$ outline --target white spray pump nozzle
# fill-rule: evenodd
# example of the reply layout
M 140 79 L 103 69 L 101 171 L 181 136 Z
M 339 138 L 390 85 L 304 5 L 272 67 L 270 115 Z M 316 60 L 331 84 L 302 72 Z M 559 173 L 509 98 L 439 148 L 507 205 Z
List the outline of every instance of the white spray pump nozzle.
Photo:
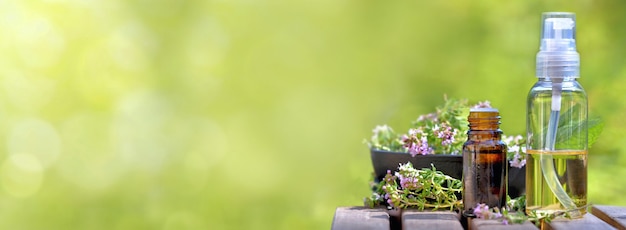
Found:
M 575 31 L 576 32 L 575 14 L 571 13 L 557 12 L 551 12 L 549 13 L 544 13 L 542 17 L 542 27 L 540 51 L 537 55 L 537 77 L 548 78 L 579 77 L 579 67 L 580 59 L 576 49 Z
M 575 15 L 566 13 L 547 13 L 543 15 L 543 26 L 540 51 L 576 51 L 575 34 Z

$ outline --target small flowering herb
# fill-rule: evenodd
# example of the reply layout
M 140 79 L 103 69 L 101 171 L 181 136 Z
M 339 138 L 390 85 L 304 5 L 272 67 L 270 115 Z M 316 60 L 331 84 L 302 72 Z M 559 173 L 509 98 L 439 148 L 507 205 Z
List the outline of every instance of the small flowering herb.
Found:
M 459 199 L 462 187 L 461 181 L 437 171 L 435 167 L 418 170 L 409 163 L 400 165 L 397 172 L 388 171 L 384 179 L 379 183 L 372 184 L 374 191 L 370 197 L 365 198 L 365 205 L 372 207 L 379 205 L 385 205 L 394 208 L 416 208 L 420 210 L 445 208 L 451 210 L 460 209 L 462 203 Z
M 514 136 L 510 136 L 502 135 L 502 140 L 507 146 L 507 159 L 509 159 L 509 164 L 511 167 L 522 168 L 526 163 L 526 151 L 525 142 L 524 138 L 520 135 Z
M 390 151 L 398 151 L 407 152 L 403 147 L 403 143 L 398 137 L 398 136 L 392 128 L 387 125 L 379 125 L 372 130 L 373 134 L 369 142 L 367 142 L 370 148 L 383 150 Z
M 403 147 L 407 149 L 409 153 L 413 156 L 418 155 L 423 155 L 432 154 L 434 150 L 429 146 L 428 141 L 428 134 L 424 132 L 420 129 L 409 129 L 409 136 L 405 135 L 402 136 Z
M 370 148 L 374 149 L 398 152 L 405 152 L 412 155 L 447 154 L 457 155 L 462 153 L 462 148 L 463 144 L 467 139 L 468 123 L 467 119 L 470 108 L 491 108 L 490 101 L 479 102 L 474 105 L 470 105 L 466 99 L 459 100 L 444 98 L 445 103 L 441 107 L 437 107 L 435 112 L 419 116 L 411 125 L 407 133 L 403 134 L 396 134 L 392 128 L 386 125 L 376 127 L 373 131 L 373 135 L 370 140 L 366 142 Z M 512 138 L 502 140 L 510 147 L 515 147 L 508 152 L 507 156 L 512 165 L 520 168 L 525 165 L 525 147 L 521 147 L 526 141 L 519 135 Z
M 490 210 L 488 205 L 484 204 L 480 203 L 482 204 L 476 204 L 478 205 L 474 208 L 473 213 L 476 217 L 476 218 L 487 219 L 494 219 L 501 218 L 502 216 L 502 214 L 500 212 L 496 211 L 494 211 L 499 209 L 495 208 L 493 212 L 492 210 Z

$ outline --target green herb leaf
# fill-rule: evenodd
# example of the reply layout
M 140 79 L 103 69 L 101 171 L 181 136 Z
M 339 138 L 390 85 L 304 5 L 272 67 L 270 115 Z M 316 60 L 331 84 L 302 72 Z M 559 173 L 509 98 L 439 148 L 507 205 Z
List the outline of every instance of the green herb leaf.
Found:
M 594 143 L 595 143 L 602 132 L 604 128 L 605 124 L 603 120 L 601 118 L 597 117 L 595 118 L 589 119 L 588 124 L 588 147 L 591 148 Z
M 562 131 L 557 133 L 557 144 L 556 148 L 562 149 L 573 148 L 580 148 L 584 143 L 579 142 L 581 141 L 580 135 L 584 133 L 584 129 L 587 128 L 588 137 L 587 142 L 588 148 L 591 148 L 602 132 L 604 127 L 604 123 L 602 119 L 598 117 L 595 117 L 587 120 L 586 128 L 584 123 L 577 123 L 569 124 L 564 122 L 560 122 L 559 131 Z M 564 132 L 561 130 L 566 130 L 569 132 Z

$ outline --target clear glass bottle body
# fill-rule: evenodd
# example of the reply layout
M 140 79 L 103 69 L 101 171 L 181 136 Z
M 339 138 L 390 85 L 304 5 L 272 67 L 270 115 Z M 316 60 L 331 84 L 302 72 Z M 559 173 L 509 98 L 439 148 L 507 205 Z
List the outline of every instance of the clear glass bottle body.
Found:
M 477 204 L 483 203 L 491 207 L 503 207 L 506 203 L 506 195 L 508 166 L 506 158 L 506 145 L 502 142 L 501 137 L 502 132 L 499 128 L 500 120 L 498 109 L 479 109 L 477 110 L 470 110 L 470 114 L 468 118 L 469 122 L 468 140 L 463 144 L 463 196 L 464 210 L 463 215 L 467 217 L 474 217 L 473 211 Z
M 550 188 L 550 176 L 555 175 L 555 181 L 569 197 L 577 208 L 584 207 L 587 203 L 587 95 L 575 78 L 557 78 L 561 100 L 554 146 L 550 148 L 547 139 L 549 122 L 552 111 L 552 105 L 554 98 L 553 92 L 555 84 L 551 78 L 540 78 L 529 92 L 527 103 L 527 148 L 526 185 L 526 208 L 528 213 L 535 211 L 539 213 L 551 213 L 568 210 L 557 196 L 554 188 Z M 542 166 L 542 159 L 549 159 L 547 168 L 546 163 Z M 586 209 L 581 209 L 579 214 L 584 214 Z

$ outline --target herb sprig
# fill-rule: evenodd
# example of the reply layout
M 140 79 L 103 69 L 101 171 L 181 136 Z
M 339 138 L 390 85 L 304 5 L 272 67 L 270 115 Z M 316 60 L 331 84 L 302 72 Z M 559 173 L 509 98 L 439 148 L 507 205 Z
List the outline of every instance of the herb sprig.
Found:
M 377 184 L 373 184 L 374 190 L 373 194 L 369 197 L 365 198 L 365 204 L 371 207 L 378 205 L 387 205 L 394 208 L 415 208 L 419 210 L 430 209 L 446 209 L 453 210 L 461 208 L 462 203 L 459 199 L 462 189 L 462 185 L 461 181 L 437 171 L 435 167 L 431 165 L 431 168 L 419 169 L 415 169 L 410 162 L 399 166 L 398 170 L 394 174 L 389 170 L 383 180 Z
M 398 152 L 407 152 L 414 156 L 416 155 L 439 154 L 460 154 L 462 149 L 463 144 L 467 138 L 468 123 L 467 118 L 470 107 L 490 107 L 490 103 L 487 101 L 470 106 L 467 99 L 456 99 L 444 97 L 444 104 L 436 108 L 436 112 L 420 115 L 416 120 L 412 121 L 408 132 L 401 134 L 396 134 L 392 128 L 386 125 L 378 126 L 373 130 L 373 136 L 366 142 L 370 148 Z

